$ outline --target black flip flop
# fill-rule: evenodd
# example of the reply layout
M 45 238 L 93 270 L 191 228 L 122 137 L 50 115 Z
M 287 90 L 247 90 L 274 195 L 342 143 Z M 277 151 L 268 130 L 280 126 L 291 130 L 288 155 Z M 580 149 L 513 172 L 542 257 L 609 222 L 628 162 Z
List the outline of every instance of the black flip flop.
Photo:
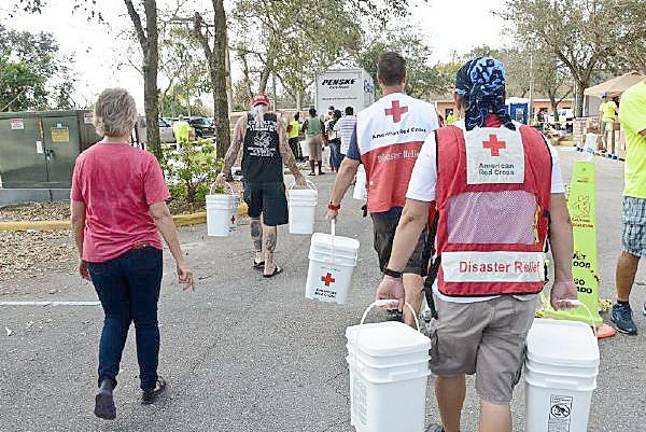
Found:
M 160 375 L 156 382 L 155 387 L 151 390 L 145 391 L 142 393 L 141 404 L 144 405 L 148 405 L 152 404 L 157 401 L 158 397 L 166 390 L 167 384 L 165 380 Z
M 256 262 L 254 259 L 253 265 L 253 269 L 260 270 L 264 270 L 265 262 L 266 261 Z
M 274 271 L 270 274 L 269 275 L 263 274 L 263 278 L 271 278 L 283 272 L 283 269 L 277 265 L 276 264 Z

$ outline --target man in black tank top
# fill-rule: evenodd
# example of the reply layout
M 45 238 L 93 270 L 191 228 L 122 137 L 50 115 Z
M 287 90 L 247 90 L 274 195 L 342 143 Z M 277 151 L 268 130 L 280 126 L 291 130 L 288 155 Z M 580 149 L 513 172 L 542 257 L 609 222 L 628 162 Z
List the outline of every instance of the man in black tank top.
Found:
M 244 199 L 249 208 L 250 224 L 255 253 L 253 267 L 258 270 L 263 270 L 264 277 L 269 278 L 279 274 L 283 270 L 272 261 L 277 242 L 277 226 L 286 224 L 288 220 L 288 208 L 283 177 L 283 163 L 287 166 L 295 177 L 297 186 L 306 187 L 306 181 L 298 168 L 290 146 L 285 128 L 275 113 L 269 111 L 271 101 L 264 93 L 254 97 L 251 102 L 251 111 L 239 119 L 235 127 L 234 138 L 225 157 L 223 173 L 218 177 L 218 183 L 233 181 L 231 169 L 237 158 L 242 146 L 243 151 L 242 160 L 242 168 L 244 191 Z

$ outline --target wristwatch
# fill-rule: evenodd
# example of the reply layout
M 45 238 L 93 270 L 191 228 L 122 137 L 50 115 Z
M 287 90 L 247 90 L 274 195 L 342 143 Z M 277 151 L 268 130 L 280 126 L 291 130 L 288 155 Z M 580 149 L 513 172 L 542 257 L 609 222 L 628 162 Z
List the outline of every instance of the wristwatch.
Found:
M 331 210 L 336 211 L 340 210 L 341 207 L 340 204 L 338 204 L 336 205 L 331 202 L 328 205 L 328 209 Z
M 393 277 L 391 278 L 399 279 L 402 277 L 402 273 L 397 271 L 391 270 L 387 268 L 386 267 L 383 271 L 383 274 L 386 276 Z

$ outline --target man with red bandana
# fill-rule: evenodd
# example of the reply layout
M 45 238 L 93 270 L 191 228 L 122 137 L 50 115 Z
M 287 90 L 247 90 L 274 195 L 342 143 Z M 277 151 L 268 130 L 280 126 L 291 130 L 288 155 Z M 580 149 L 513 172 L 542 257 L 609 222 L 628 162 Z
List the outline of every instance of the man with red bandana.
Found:
M 431 323 L 431 371 L 436 376 L 435 387 L 443 426 L 435 426 L 432 431 L 458 432 L 465 393 L 465 375 L 476 374 L 476 389 L 481 399 L 479 432 L 512 432 L 510 403 L 523 361 L 525 339 L 533 321 L 538 295 L 544 287 L 544 249 L 548 233 L 554 261 L 555 280 L 551 293 L 551 303 L 556 308 L 570 307 L 567 300 L 577 299 L 577 293 L 572 278 L 573 236 L 556 153 L 537 130 L 511 121 L 505 109 L 505 88 L 504 65 L 489 56 L 468 61 L 456 74 L 455 104 L 464 111 L 464 121 L 441 128 L 427 138 L 415 166 L 408 189 L 406 206 L 399 224 L 386 274 L 377 291 L 377 299 L 394 299 L 402 309 L 405 291 L 398 276 L 413 251 L 413 244 L 430 219 L 437 222 L 436 251 L 432 274 L 438 273 L 433 292 L 437 316 Z

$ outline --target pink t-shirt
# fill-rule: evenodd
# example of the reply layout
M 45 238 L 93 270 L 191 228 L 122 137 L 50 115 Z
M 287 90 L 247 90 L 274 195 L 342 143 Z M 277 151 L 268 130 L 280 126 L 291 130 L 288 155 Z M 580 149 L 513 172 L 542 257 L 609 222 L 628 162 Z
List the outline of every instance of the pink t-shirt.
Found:
M 84 234 L 83 259 L 88 262 L 99 263 L 111 260 L 134 248 L 148 246 L 162 249 L 160 237 L 155 224 L 149 212 L 150 205 L 164 201 L 170 197 L 162 171 L 156 158 L 150 153 L 133 147 L 128 144 L 105 144 L 99 143 L 82 153 L 76 160 L 72 181 L 71 200 L 85 203 L 86 209 L 86 222 Z

